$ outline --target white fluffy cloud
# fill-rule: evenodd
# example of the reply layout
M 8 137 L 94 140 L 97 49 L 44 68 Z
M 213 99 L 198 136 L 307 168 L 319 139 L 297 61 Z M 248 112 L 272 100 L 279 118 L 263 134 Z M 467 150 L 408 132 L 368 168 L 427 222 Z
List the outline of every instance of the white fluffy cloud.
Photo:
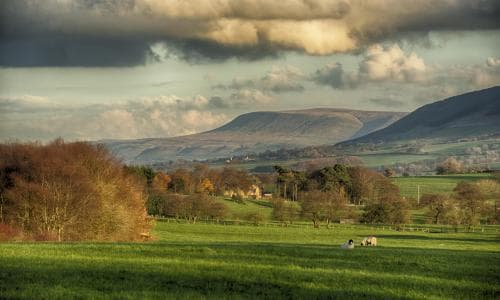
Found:
M 234 106 L 242 106 L 265 105 L 271 103 L 275 99 L 271 96 L 267 95 L 262 92 L 258 90 L 252 89 L 242 89 L 230 95 L 230 98 Z
M 20 102 L 14 102 L 10 99 L 0 99 L 0 107 L 9 109 L 3 109 L 2 114 L 9 117 L 0 119 L 0 139 L 7 139 L 21 136 L 27 139 L 46 140 L 61 136 L 68 139 L 79 139 L 92 140 L 110 138 L 124 139 L 129 138 L 165 137 L 190 134 L 211 129 L 220 125 L 228 120 L 226 114 L 207 111 L 210 101 L 202 96 L 197 96 L 191 99 L 182 99 L 176 96 L 161 96 L 118 104 L 100 105 L 77 107 L 56 106 L 48 100 L 44 100 L 44 104 L 30 110 L 15 105 L 17 104 L 24 105 Z M 3 105 L 8 102 L 8 106 Z
M 413 52 L 407 54 L 396 44 L 388 47 L 384 47 L 380 45 L 375 45 L 368 48 L 364 55 L 363 59 L 359 65 L 359 75 L 362 80 L 379 81 L 410 82 L 423 81 L 425 78 L 427 67 L 422 59 Z
M 219 89 L 230 89 L 234 90 L 249 89 L 256 89 L 261 91 L 278 93 L 287 92 L 299 92 L 304 90 L 303 81 L 305 76 L 300 69 L 292 66 L 287 66 L 281 67 L 275 66 L 262 77 L 250 79 L 242 78 L 234 78 L 230 84 L 223 84 L 215 85 L 214 88 Z
M 406 53 L 396 44 L 389 46 L 384 46 L 377 44 L 370 47 L 365 51 L 356 71 L 349 72 L 344 70 L 342 64 L 338 63 L 331 63 L 316 71 L 311 77 L 313 81 L 319 84 L 328 85 L 337 88 L 354 88 L 360 85 L 372 83 L 389 82 L 412 83 L 425 81 L 429 71 L 429 69 L 421 58 L 415 52 Z
M 407 53 L 396 44 L 389 46 L 375 45 L 369 47 L 363 54 L 356 70 L 345 70 L 341 63 L 331 63 L 326 65 L 310 75 L 310 79 L 317 84 L 330 86 L 337 89 L 351 89 L 369 86 L 391 86 L 398 85 L 398 89 L 415 88 L 426 89 L 417 93 L 416 99 L 428 100 L 437 100 L 440 96 L 444 97 L 475 89 L 480 89 L 500 84 L 500 58 L 490 57 L 483 64 L 473 65 L 457 65 L 453 66 L 431 65 L 426 64 L 423 59 L 413 52 Z

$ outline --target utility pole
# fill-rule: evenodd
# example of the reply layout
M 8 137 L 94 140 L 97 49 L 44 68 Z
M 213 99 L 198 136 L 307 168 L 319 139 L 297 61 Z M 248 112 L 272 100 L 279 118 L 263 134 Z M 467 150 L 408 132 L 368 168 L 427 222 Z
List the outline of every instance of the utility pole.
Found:
M 420 186 L 421 185 L 417 184 L 417 204 L 419 207 L 420 197 Z

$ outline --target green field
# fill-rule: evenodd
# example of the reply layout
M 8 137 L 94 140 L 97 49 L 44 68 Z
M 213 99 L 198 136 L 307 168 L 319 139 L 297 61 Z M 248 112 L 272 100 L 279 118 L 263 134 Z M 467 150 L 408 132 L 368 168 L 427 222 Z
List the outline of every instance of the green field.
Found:
M 459 181 L 475 181 L 483 179 L 487 179 L 492 176 L 489 174 L 458 174 L 456 175 L 443 175 L 411 177 L 399 177 L 393 178 L 394 183 L 399 186 L 401 195 L 410 198 L 417 198 L 418 189 L 420 189 L 420 196 L 427 193 L 451 193 Z
M 408 154 L 386 153 L 376 153 L 374 154 L 368 154 L 356 155 L 363 160 L 365 166 L 369 168 L 373 168 L 381 166 L 389 166 L 393 165 L 397 163 L 409 163 L 416 162 L 429 159 L 434 159 L 438 156 L 427 154 Z
M 365 166 L 370 168 L 389 167 L 399 163 L 406 164 L 419 162 L 425 160 L 429 160 L 444 159 L 450 156 L 467 155 L 466 149 L 473 147 L 481 147 L 485 145 L 496 148 L 500 145 L 500 139 L 485 139 L 487 140 L 460 142 L 440 143 L 436 143 L 429 140 L 419 141 L 422 146 L 422 153 L 403 153 L 408 150 L 406 148 L 400 149 L 400 147 L 407 147 L 407 144 L 414 145 L 416 141 L 405 141 L 395 144 L 387 144 L 387 146 L 381 146 L 376 150 L 362 150 L 354 149 L 345 154 L 356 156 L 360 158 Z M 263 161 L 239 163 L 232 164 L 233 167 L 245 169 L 250 171 L 257 167 L 267 167 L 268 170 L 272 170 L 272 166 L 279 165 L 289 167 L 301 162 L 306 162 L 312 160 L 309 158 L 295 158 L 289 160 L 267 161 Z M 494 169 L 500 169 L 500 162 L 492 162 L 487 165 Z M 211 167 L 222 167 L 227 165 L 223 163 L 216 163 Z M 484 167 L 486 165 L 480 164 Z
M 0 298 L 166 298 L 364 298 L 447 299 L 494 298 L 500 296 L 500 243 L 495 229 L 480 233 L 461 233 L 453 234 L 383 231 L 361 226 L 327 229 L 251 226 L 233 226 L 158 222 L 155 231 L 156 241 L 144 243 L 0 243 Z M 370 248 L 357 247 L 353 250 L 341 250 L 338 245 L 352 237 L 358 244 L 362 237 L 374 233 L 379 238 L 379 246 Z
M 244 200 L 240 203 L 236 202 L 230 198 L 224 197 L 217 197 L 216 201 L 223 203 L 227 206 L 228 213 L 226 218 L 233 220 L 239 220 L 246 219 L 249 214 L 256 213 L 260 215 L 265 219 L 270 219 L 272 210 L 272 206 L 271 202 L 263 200 Z

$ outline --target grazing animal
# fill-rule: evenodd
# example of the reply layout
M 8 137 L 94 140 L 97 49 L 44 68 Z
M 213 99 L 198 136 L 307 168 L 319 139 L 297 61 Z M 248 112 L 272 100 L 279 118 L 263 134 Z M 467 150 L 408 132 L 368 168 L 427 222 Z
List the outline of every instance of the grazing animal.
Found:
M 140 237 L 144 240 L 142 241 L 146 241 L 150 239 L 151 237 L 149 232 L 142 232 L 144 233 L 140 233 Z
M 369 236 L 364 238 L 361 243 L 361 246 L 377 246 L 377 238 L 373 236 Z
M 350 240 L 346 242 L 340 246 L 343 249 L 353 249 L 354 247 L 354 242 L 351 238 Z

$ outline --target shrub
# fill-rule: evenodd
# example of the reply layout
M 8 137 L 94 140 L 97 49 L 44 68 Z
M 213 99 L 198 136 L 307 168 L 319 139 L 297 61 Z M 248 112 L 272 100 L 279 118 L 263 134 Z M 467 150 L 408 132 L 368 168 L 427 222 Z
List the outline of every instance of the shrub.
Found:
M 246 214 L 244 218 L 244 219 L 253 223 L 253 224 L 257 226 L 264 221 L 265 218 L 264 217 L 260 212 L 249 212 L 251 213 Z
M 10 225 L 4 223 L 0 223 L 0 241 L 6 241 L 13 240 L 19 237 L 22 237 L 21 231 L 17 229 Z
M 360 221 L 366 223 L 377 223 L 392 224 L 397 225 L 409 223 L 410 218 L 409 205 L 407 201 L 398 195 L 394 195 L 388 194 L 378 200 L 378 201 L 370 203 L 365 206 L 363 215 L 361 217 Z
M 232 195 L 231 198 L 234 202 L 241 204 L 247 204 L 244 201 L 243 196 L 241 194 L 237 193 L 236 193 Z

